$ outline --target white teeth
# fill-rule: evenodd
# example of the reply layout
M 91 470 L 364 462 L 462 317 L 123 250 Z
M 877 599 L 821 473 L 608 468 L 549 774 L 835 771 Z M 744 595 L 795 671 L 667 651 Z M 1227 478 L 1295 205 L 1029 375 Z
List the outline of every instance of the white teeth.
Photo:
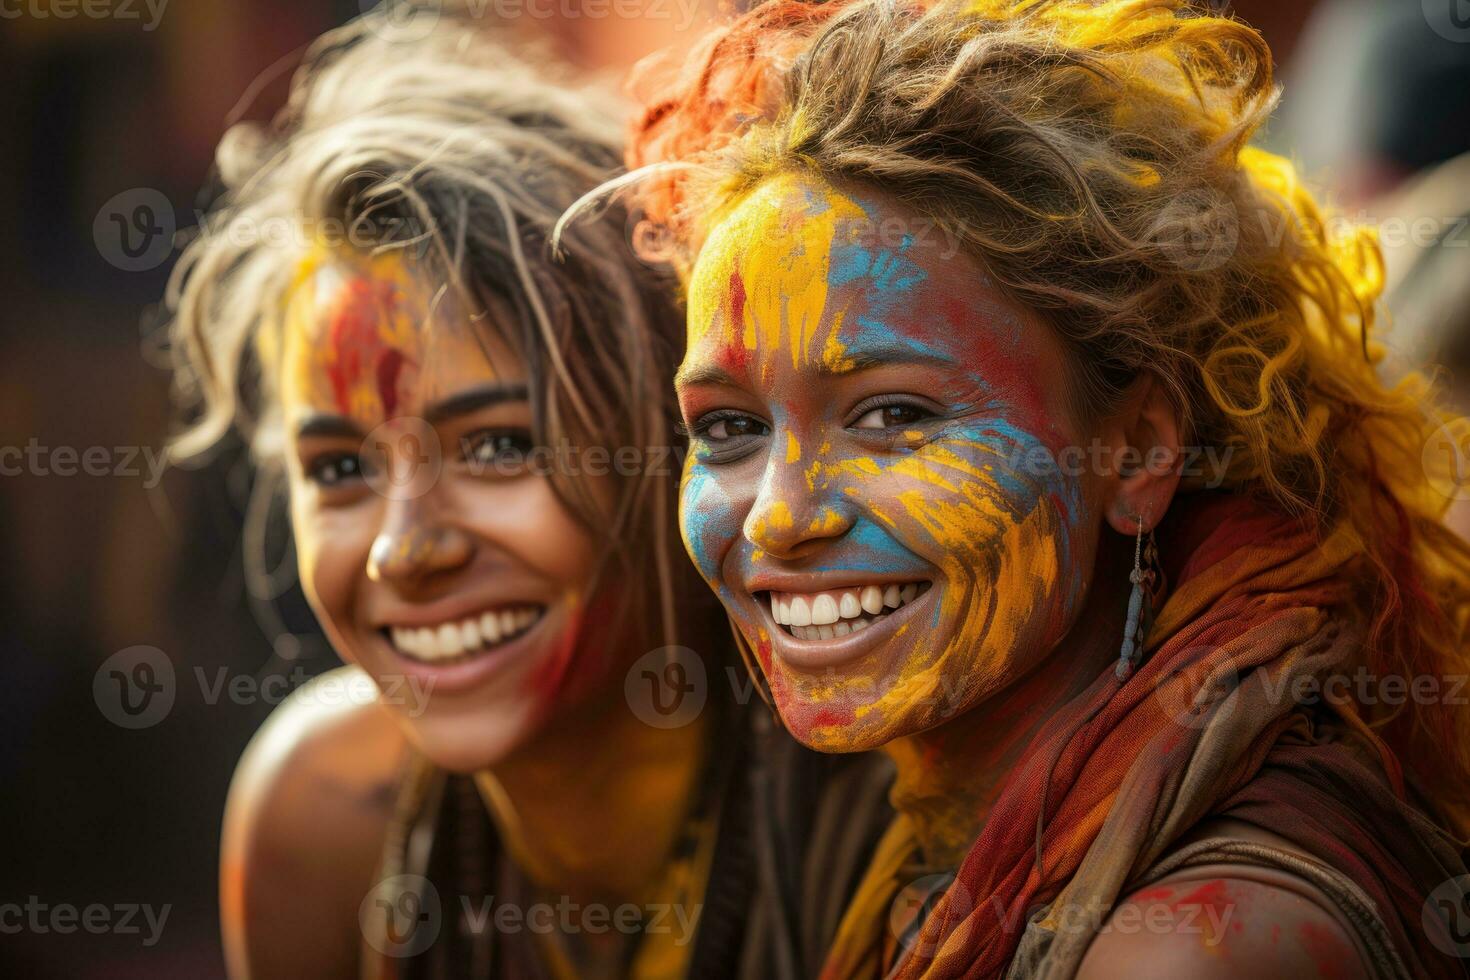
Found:
M 389 639 L 398 650 L 416 659 L 431 662 L 451 659 L 478 651 L 487 644 L 494 645 L 522 632 L 538 620 L 542 611 L 536 607 L 520 607 L 489 612 L 457 623 L 446 623 L 434 628 L 423 627 L 415 628 L 393 627 L 388 630 Z
M 811 614 L 813 624 L 819 625 L 829 625 L 838 621 L 839 617 L 838 604 L 829 594 L 822 594 L 817 596 L 813 602 Z
M 930 583 L 910 583 L 867 586 L 809 594 L 771 593 L 769 599 L 772 618 L 792 635 L 805 640 L 838 638 L 865 629 L 879 618 L 924 594 Z

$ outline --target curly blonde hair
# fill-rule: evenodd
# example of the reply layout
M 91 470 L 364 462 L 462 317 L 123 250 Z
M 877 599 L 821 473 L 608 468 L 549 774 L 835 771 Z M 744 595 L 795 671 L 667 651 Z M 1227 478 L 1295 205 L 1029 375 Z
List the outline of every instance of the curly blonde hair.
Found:
M 686 59 L 648 63 L 632 89 L 647 93 L 628 153 L 647 225 L 640 239 L 688 269 L 721 212 L 766 178 L 792 169 L 881 189 L 973 252 L 1012 299 L 1043 314 L 1075 354 L 1079 398 L 1093 413 L 1105 413 L 1140 372 L 1153 371 L 1168 387 L 1195 443 L 1228 449 L 1224 486 L 1264 497 L 1326 529 L 1346 525 L 1360 541 L 1374 611 L 1366 667 L 1382 676 L 1452 675 L 1470 671 L 1464 640 L 1470 617 L 1470 547 L 1441 524 L 1455 478 L 1451 455 L 1425 451 L 1440 437 L 1461 445 L 1467 423 L 1433 407 L 1429 383 L 1415 376 L 1391 387 L 1379 378 L 1373 327 L 1383 279 L 1380 253 L 1371 230 L 1334 222 L 1302 184 L 1289 161 L 1248 145 L 1278 100 L 1269 49 L 1250 26 L 1180 0 L 832 0 L 769 0 L 711 36 Z M 1470 713 L 1443 705 L 1358 706 L 1401 757 L 1425 800 L 1462 829 L 1470 822 Z

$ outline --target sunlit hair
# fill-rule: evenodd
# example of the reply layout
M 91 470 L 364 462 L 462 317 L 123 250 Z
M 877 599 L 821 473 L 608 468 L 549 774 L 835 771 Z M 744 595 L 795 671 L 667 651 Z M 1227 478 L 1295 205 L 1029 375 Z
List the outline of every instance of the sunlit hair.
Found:
M 204 454 L 234 426 L 249 442 L 258 465 L 276 467 L 283 459 L 276 362 L 289 294 L 304 262 L 330 237 L 375 255 L 399 249 L 423 275 L 457 292 L 479 331 L 495 331 L 526 361 L 538 446 L 669 447 L 676 432 L 670 380 L 682 346 L 682 325 L 667 269 L 628 254 L 624 214 L 616 207 L 563 238 L 560 259 L 552 259 L 546 240 L 553 222 L 577 197 L 621 168 L 624 111 L 602 94 L 553 79 L 542 58 L 533 66 L 487 38 L 480 27 L 446 16 L 427 38 L 400 41 L 380 15 L 369 15 L 324 36 L 309 50 L 292 84 L 288 103 L 270 127 L 240 124 L 224 135 L 216 158 L 225 193 L 183 255 L 170 282 L 166 302 L 177 392 L 190 421 L 171 446 L 176 460 Z M 605 547 L 602 580 L 644 583 L 628 591 L 628 610 L 644 618 L 645 635 L 674 643 L 674 563 L 682 560 L 673 530 L 676 464 L 642 465 L 620 477 L 611 503 L 585 479 L 557 472 L 552 477 L 558 495 Z
M 1425 451 L 1443 423 L 1462 436 L 1465 424 L 1431 408 L 1429 385 L 1416 377 L 1389 388 L 1375 372 L 1374 306 L 1382 286 L 1381 254 L 1370 230 L 1331 222 L 1284 159 L 1247 145 L 1277 102 L 1269 50 L 1250 26 L 1178 0 L 974 0 L 964 3 L 839 0 L 822 4 L 771 0 L 711 36 L 687 58 L 648 63 L 633 89 L 646 94 L 628 153 L 633 172 L 620 185 L 637 189 L 647 225 L 638 241 L 674 260 L 686 276 L 705 236 L 725 212 L 768 176 L 791 171 L 877 188 L 978 256 L 1011 299 L 1042 314 L 1074 353 L 1076 401 L 1094 417 L 1106 413 L 1140 371 L 1151 370 L 1166 383 L 1186 423 L 1186 442 L 1230 451 L 1224 486 L 1259 495 L 1325 529 L 1344 523 L 1359 537 L 1373 631 L 1364 654 L 1367 669 L 1380 676 L 1465 675 L 1470 549 L 1440 524 L 1454 480 L 1452 453 Z M 1358 706 L 1394 748 L 1427 800 L 1464 828 L 1470 782 L 1470 712 L 1438 703 Z

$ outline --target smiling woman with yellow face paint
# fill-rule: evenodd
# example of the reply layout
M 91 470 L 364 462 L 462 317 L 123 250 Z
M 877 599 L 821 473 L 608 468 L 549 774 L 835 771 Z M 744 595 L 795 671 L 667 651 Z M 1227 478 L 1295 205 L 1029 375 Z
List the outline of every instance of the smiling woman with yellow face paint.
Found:
M 618 107 L 593 92 L 559 85 L 447 14 L 427 38 L 397 41 L 382 13 L 325 36 L 311 51 L 274 130 L 233 130 L 219 151 L 227 195 L 183 260 L 170 295 L 181 388 L 196 412 L 176 448 L 181 457 L 208 449 L 232 424 L 250 438 L 263 478 L 284 474 L 301 585 L 333 648 L 351 665 L 302 689 L 273 716 L 239 763 L 225 819 L 220 886 L 225 944 L 232 976 L 595 977 L 757 976 L 820 956 L 834 923 L 806 920 L 794 896 L 846 891 L 879 828 L 822 834 L 853 800 L 878 813 L 885 773 L 872 767 L 835 767 L 775 735 L 751 746 L 760 710 L 742 710 L 723 676 L 724 622 L 677 552 L 671 380 L 683 332 L 668 274 L 629 255 L 621 209 L 577 226 L 553 261 L 546 239 L 556 216 L 619 163 Z
M 706 40 L 672 77 L 660 61 L 634 87 L 651 93 L 629 154 L 655 245 L 678 261 L 688 292 L 688 345 L 676 386 L 692 444 L 679 504 L 685 547 L 731 616 L 789 731 L 829 753 L 882 747 L 897 763 L 896 818 L 845 920 L 823 977 L 1460 976 L 1456 906 L 1469 880 L 1456 838 L 1470 826 L 1470 720 L 1446 699 L 1392 700 L 1389 687 L 1426 681 L 1447 693 L 1466 668 L 1470 549 L 1441 525 L 1451 465 L 1423 449 L 1466 423 L 1433 408 L 1419 379 L 1390 390 L 1374 374 L 1373 305 L 1382 276 L 1371 234 L 1329 227 L 1287 162 L 1246 145 L 1275 102 L 1268 51 L 1249 27 L 1172 0 L 973 0 L 967 3 L 772 0 Z

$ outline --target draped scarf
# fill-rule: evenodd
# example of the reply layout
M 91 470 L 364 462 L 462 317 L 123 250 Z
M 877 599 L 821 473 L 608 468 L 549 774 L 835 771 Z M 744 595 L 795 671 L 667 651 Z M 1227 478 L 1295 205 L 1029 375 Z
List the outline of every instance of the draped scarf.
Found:
M 1312 858 L 1220 843 L 1192 848 L 1183 858 L 1273 865 L 1307 878 L 1331 898 L 1375 976 L 1466 976 L 1470 959 L 1454 956 L 1456 935 L 1434 915 L 1430 892 L 1466 873 L 1463 848 L 1413 803 L 1392 752 L 1360 718 L 1348 699 L 1311 696 L 1363 666 L 1365 629 L 1358 538 L 1346 527 L 1321 536 L 1304 523 L 1232 494 L 1208 493 L 1180 501 L 1158 534 L 1170 591 L 1147 637 L 1146 660 L 1122 682 L 1111 667 L 1042 726 L 1006 778 L 977 840 L 917 931 L 897 943 L 889 920 L 917 842 L 904 816 L 897 817 L 846 914 L 822 973 L 824 980 L 892 976 L 902 980 L 1071 975 L 1116 901 L 1180 863 L 1180 838 L 1208 817 L 1239 818 L 1285 838 Z

